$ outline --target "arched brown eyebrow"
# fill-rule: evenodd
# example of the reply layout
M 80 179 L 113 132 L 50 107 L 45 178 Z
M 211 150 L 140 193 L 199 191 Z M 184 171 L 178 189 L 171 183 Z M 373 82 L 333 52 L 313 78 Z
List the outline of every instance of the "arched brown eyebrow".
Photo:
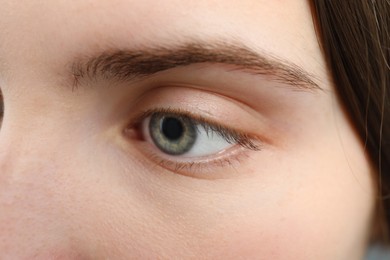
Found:
M 234 71 L 240 71 L 254 75 L 264 75 L 269 77 L 273 80 L 280 82 L 292 87 L 295 90 L 301 90 L 312 91 L 321 89 L 314 79 L 312 75 L 294 63 L 258 53 L 242 45 L 223 43 L 204 43 L 194 42 L 170 47 L 164 46 L 130 50 L 112 50 L 100 53 L 94 56 L 81 58 L 77 59 L 71 66 L 71 71 L 74 81 L 74 87 L 77 88 L 82 80 L 87 79 L 103 78 L 110 80 L 129 81 L 151 76 L 159 72 L 175 68 L 193 64 L 206 63 L 214 65 L 228 65 L 234 68 Z

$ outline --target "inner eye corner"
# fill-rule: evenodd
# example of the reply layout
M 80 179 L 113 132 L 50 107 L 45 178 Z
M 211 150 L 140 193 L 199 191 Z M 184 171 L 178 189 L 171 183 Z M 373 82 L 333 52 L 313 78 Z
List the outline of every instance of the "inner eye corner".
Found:
M 142 122 L 140 121 L 136 121 L 125 125 L 122 131 L 122 134 L 127 138 L 129 138 L 133 140 L 143 140 L 144 138 L 142 131 Z

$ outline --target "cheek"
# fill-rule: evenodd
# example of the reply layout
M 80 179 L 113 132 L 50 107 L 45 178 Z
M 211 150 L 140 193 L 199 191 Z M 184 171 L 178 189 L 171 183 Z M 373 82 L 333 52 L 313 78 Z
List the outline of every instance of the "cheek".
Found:
M 265 202 L 261 199 L 257 200 L 242 197 L 236 208 L 236 212 L 232 212 L 223 217 L 218 216 L 218 224 L 208 228 L 209 232 L 205 236 L 201 248 L 206 250 L 209 258 L 217 258 L 223 256 L 227 259 L 236 259 L 241 257 L 247 259 L 358 259 L 364 249 L 364 239 L 367 235 L 371 212 L 370 201 L 362 196 L 360 202 L 356 203 L 343 194 L 320 192 L 314 189 L 303 189 L 282 199 Z M 252 193 L 254 197 L 262 197 L 257 193 Z
M 312 152 L 316 157 L 300 154 L 284 155 L 277 162 L 271 158 L 265 158 L 261 164 L 259 160 L 250 167 L 242 169 L 241 174 L 252 168 L 251 173 L 244 178 L 227 181 L 215 185 L 215 193 L 199 194 L 187 202 L 192 208 L 180 208 L 179 211 L 192 212 L 193 220 L 181 224 L 185 227 L 191 227 L 191 231 L 197 235 L 185 237 L 189 243 L 195 244 L 188 250 L 199 249 L 196 253 L 210 259 L 223 257 L 227 259 L 342 259 L 360 259 L 364 253 L 371 222 L 374 205 L 374 191 L 369 169 L 365 163 L 361 163 L 360 168 L 352 171 L 342 154 L 333 149 L 334 153 Z M 327 147 L 323 144 L 322 148 L 327 152 Z M 364 162 L 365 158 L 360 158 Z
M 223 257 L 227 259 L 358 259 L 363 250 L 373 209 L 373 193 L 368 174 L 361 172 L 351 173 L 348 165 L 341 159 L 329 158 L 325 155 L 317 157 L 321 159 L 306 158 L 307 163 L 292 167 L 301 155 L 291 156 L 287 161 L 279 160 L 278 164 L 270 158 L 264 158 L 264 163 L 254 163 L 249 167 L 243 167 L 241 172 L 251 171 L 245 178 L 211 181 L 197 180 L 169 173 L 147 171 L 143 165 L 135 159 L 122 168 L 117 160 L 101 157 L 99 165 L 89 164 L 88 169 L 83 169 L 87 162 L 80 162 L 77 175 L 70 176 L 68 182 L 72 184 L 71 188 L 61 192 L 67 195 L 65 218 L 72 222 L 72 233 L 92 255 L 120 256 L 127 255 L 138 258 L 150 258 L 165 257 L 214 259 Z
M 258 207 L 251 215 L 238 219 L 236 225 L 231 226 L 237 230 L 231 234 L 230 248 L 237 248 L 237 256 L 245 252 L 252 256 L 264 256 L 265 259 L 360 259 L 364 253 L 369 232 L 374 203 L 372 192 L 363 184 L 356 180 L 354 176 L 338 171 L 330 172 L 325 170 L 311 173 L 316 177 L 307 177 L 307 183 L 301 183 L 296 187 L 294 181 L 287 181 L 284 189 L 291 191 L 280 197 L 284 190 L 278 190 L 279 194 L 273 194 L 280 199 L 274 200 L 267 207 Z M 333 174 L 344 176 L 335 180 Z M 237 247 L 233 245 L 242 245 Z

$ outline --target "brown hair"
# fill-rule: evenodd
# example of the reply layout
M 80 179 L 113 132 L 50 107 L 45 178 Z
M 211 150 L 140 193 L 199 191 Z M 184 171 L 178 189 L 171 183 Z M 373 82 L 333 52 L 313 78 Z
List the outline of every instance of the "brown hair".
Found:
M 375 238 L 389 245 L 390 201 L 390 87 L 390 9 L 390 0 L 313 0 L 311 4 L 319 41 L 323 51 L 339 97 L 359 133 L 372 162 L 378 171 L 379 196 L 378 211 L 379 227 Z

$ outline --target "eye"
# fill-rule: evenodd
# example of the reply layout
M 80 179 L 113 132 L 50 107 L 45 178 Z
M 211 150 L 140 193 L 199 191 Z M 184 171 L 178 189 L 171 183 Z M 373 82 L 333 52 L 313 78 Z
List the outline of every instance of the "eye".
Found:
M 222 136 L 222 134 L 203 124 L 198 123 L 189 117 L 171 114 L 153 114 L 146 120 L 143 129 L 143 136 L 149 136 L 155 146 L 159 148 L 163 152 L 170 155 L 192 157 L 200 157 L 220 152 L 234 145 L 232 141 Z
M 134 143 L 149 161 L 166 169 L 178 174 L 200 178 L 215 178 L 220 169 L 226 167 L 235 167 L 237 163 L 241 163 L 244 158 L 248 158 L 250 151 L 260 151 L 266 143 L 259 135 L 249 134 L 246 131 L 238 129 L 233 122 L 228 122 L 232 127 L 219 123 L 217 117 L 202 117 L 202 111 L 195 113 L 186 110 L 167 108 L 157 108 L 147 110 L 135 117 L 125 129 L 124 133 L 127 137 L 136 141 Z
M 173 156 L 188 157 L 203 157 L 220 153 L 238 144 L 249 149 L 258 150 L 258 147 L 249 136 L 227 128 L 215 123 L 212 123 L 201 117 L 194 115 L 189 115 L 181 111 L 175 111 L 164 110 L 160 111 L 152 111 L 147 113 L 141 121 L 141 134 L 144 140 L 149 142 L 159 149 L 162 153 Z

